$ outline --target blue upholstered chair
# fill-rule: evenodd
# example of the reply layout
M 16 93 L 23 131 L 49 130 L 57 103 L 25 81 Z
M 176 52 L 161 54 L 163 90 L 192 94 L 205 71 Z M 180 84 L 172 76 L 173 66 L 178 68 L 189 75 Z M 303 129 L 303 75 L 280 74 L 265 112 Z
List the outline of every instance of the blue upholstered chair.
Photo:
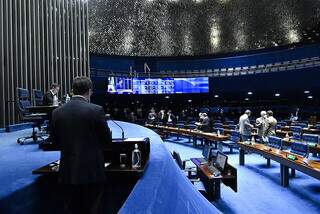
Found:
M 35 106 L 42 106 L 43 104 L 43 97 L 44 95 L 42 91 L 41 90 L 33 89 L 33 101 Z
M 230 128 L 228 129 L 235 130 L 237 129 L 237 125 L 229 125 L 228 127 Z
M 319 135 L 313 134 L 303 134 L 302 136 L 302 140 L 307 142 L 310 143 L 316 143 L 316 145 L 319 141 Z
M 271 148 L 282 149 L 282 139 L 278 137 L 274 136 L 270 136 L 268 139 L 268 146 L 273 147 Z
M 307 157 L 308 155 L 308 147 L 307 143 L 301 142 L 292 142 L 290 146 L 291 148 L 290 153 L 291 153 L 299 155 L 303 157 Z
M 227 120 L 229 121 L 225 121 L 225 124 L 230 125 L 228 126 L 233 125 L 236 123 L 233 121 Z
M 17 96 L 16 100 L 16 104 L 21 121 L 24 122 L 31 123 L 33 131 L 31 136 L 18 138 L 17 141 L 22 146 L 27 139 L 31 139 L 34 141 L 38 141 L 36 140 L 41 139 L 43 140 L 42 136 L 38 134 L 35 128 L 38 128 L 39 131 L 41 131 L 41 126 L 44 122 L 47 116 L 47 114 L 34 114 L 29 112 L 28 107 L 32 106 L 31 104 L 29 90 L 21 88 L 17 88 L 16 91 L 16 96 Z
M 233 148 L 238 148 L 238 143 L 240 139 L 240 133 L 236 131 L 232 131 L 230 135 L 230 136 L 229 140 L 221 142 L 224 144 L 222 145 L 224 145 L 228 147 L 229 147 L 230 151 L 230 153 L 233 153 Z
M 223 128 L 223 124 L 221 123 L 214 123 L 213 126 L 213 128 Z
M 298 126 L 293 126 L 289 129 L 293 132 L 293 136 L 291 138 L 295 140 L 300 140 L 301 138 L 302 131 L 302 127 Z
M 185 126 L 185 121 L 178 121 L 176 125 L 178 128 L 184 128 Z
M 307 128 L 308 126 L 308 124 L 307 123 L 303 123 L 299 122 L 300 123 L 295 123 L 292 125 L 297 126 L 298 126 L 302 128 Z

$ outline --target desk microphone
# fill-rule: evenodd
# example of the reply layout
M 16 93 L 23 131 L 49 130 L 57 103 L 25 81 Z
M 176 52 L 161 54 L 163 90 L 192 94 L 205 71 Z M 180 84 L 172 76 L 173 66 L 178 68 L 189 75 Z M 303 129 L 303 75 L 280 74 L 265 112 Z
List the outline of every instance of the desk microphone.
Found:
M 111 118 L 110 114 L 105 114 L 106 119 L 109 120 L 110 120 L 115 124 L 121 129 L 121 132 L 122 140 L 124 140 L 124 131 L 122 127 L 115 121 L 112 119 Z

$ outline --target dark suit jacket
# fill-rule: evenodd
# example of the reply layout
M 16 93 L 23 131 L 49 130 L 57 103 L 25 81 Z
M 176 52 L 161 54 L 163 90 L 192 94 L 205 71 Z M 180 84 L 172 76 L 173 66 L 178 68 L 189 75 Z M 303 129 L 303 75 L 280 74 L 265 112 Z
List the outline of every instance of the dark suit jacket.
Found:
M 61 149 L 61 154 L 59 174 L 59 182 L 65 184 L 72 184 L 74 185 L 100 182 L 105 179 L 104 168 L 104 156 L 103 152 L 104 148 L 111 145 L 111 136 L 109 127 L 107 125 L 103 108 L 97 105 L 88 103 L 83 97 L 73 97 L 69 102 L 53 111 L 52 120 L 52 136 L 53 142 L 58 144 Z
M 53 101 L 54 97 L 50 90 L 44 94 L 43 101 L 43 105 L 45 106 L 49 106 L 53 104 Z

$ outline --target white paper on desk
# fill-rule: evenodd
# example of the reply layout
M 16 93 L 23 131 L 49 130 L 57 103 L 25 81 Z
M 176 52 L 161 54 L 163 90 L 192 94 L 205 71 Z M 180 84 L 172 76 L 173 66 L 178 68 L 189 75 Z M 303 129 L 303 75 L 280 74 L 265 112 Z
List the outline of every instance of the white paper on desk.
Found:
M 124 142 L 129 141 L 144 141 L 145 138 L 128 138 L 124 140 Z

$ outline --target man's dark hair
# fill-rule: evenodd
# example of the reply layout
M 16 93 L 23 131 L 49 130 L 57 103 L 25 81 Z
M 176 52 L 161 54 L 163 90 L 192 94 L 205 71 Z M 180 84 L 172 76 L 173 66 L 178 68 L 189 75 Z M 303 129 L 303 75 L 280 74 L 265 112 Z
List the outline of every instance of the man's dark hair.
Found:
M 50 89 L 54 89 L 55 88 L 60 87 L 60 85 L 56 83 L 52 83 Z
M 80 77 L 76 77 L 73 81 L 72 86 L 74 95 L 82 95 L 89 91 L 92 87 L 92 83 L 90 79 L 87 77 L 82 76 Z
M 267 112 L 268 117 L 269 116 L 273 116 L 273 112 L 270 110 L 268 111 Z

